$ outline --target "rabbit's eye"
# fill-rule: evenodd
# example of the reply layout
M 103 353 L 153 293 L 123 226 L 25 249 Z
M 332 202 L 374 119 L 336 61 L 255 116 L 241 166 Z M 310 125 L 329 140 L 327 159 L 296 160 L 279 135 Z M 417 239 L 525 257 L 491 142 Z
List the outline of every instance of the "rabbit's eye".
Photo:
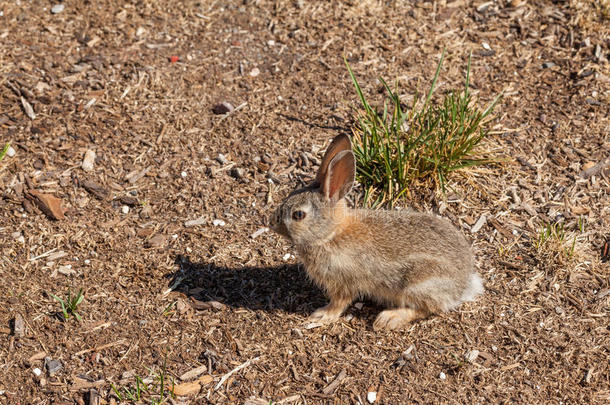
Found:
M 307 214 L 303 211 L 299 210 L 292 212 L 292 216 L 293 220 L 298 221 L 300 221 L 304 219 L 306 215 Z

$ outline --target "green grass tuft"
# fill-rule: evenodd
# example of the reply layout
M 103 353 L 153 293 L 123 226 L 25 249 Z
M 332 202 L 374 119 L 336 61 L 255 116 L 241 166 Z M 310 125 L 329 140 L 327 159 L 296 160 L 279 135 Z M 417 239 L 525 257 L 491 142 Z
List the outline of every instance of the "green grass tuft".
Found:
M 161 372 L 157 372 L 151 383 L 148 383 L 138 376 L 135 376 L 135 383 L 121 388 L 114 385 L 110 384 L 112 390 L 117 399 L 122 402 L 143 403 L 148 403 L 152 405 L 159 405 L 168 402 L 169 399 L 174 397 L 174 389 L 175 385 L 173 379 L 168 376 L 165 358 Z M 152 370 L 148 370 L 152 373 Z
M 74 315 L 78 321 L 81 321 L 82 319 L 80 315 L 77 311 L 78 305 L 83 301 L 84 297 L 83 293 L 83 289 L 81 288 L 76 295 L 73 295 L 71 289 L 68 289 L 67 296 L 65 300 L 51 293 L 48 294 L 60 303 L 64 319 L 69 319 L 71 315 Z
M 488 123 L 490 115 L 500 99 L 500 95 L 484 110 L 477 108 L 469 91 L 470 77 L 470 57 L 467 68 L 464 89 L 458 92 L 452 91 L 445 95 L 443 102 L 438 107 L 430 104 L 444 59 L 444 50 L 423 105 L 417 94 L 410 108 L 404 107 L 396 90 L 392 90 L 384 80 L 379 78 L 388 95 L 381 113 L 374 109 L 367 100 L 349 64 L 345 61 L 347 68 L 360 100 L 362 109 L 353 136 L 354 151 L 357 162 L 357 179 L 365 189 L 365 204 L 376 205 L 383 203 L 394 204 L 416 182 L 431 180 L 445 192 L 449 175 L 454 171 L 492 162 L 476 155 L 477 146 L 489 135 Z
M 0 152 L 0 162 L 1 162 L 8 152 L 8 151 L 10 147 L 10 142 L 7 142 L 3 148 Z

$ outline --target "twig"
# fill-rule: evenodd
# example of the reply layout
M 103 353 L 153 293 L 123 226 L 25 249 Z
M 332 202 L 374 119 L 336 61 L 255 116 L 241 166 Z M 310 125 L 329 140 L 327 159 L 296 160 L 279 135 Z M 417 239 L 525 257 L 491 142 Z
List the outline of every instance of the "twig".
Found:
M 57 248 L 54 248 L 44 253 L 33 258 L 30 258 L 29 261 L 35 261 L 42 258 L 46 257 L 53 253 L 53 252 L 57 250 Z
M 90 352 L 99 351 L 113 346 L 122 344 L 126 342 L 125 339 L 120 339 L 120 340 L 107 344 L 92 348 L 83 350 L 76 353 L 75 352 L 75 356 L 79 356 Z
M 251 359 L 240 365 L 235 368 L 223 376 L 219 382 L 214 388 L 214 391 L 218 390 L 227 379 L 233 374 L 248 366 L 254 362 L 260 360 L 260 356 L 255 358 Z
M 236 107 L 231 111 L 223 115 L 219 121 L 219 123 L 222 122 L 222 121 L 235 113 L 246 106 L 249 103 L 245 102 Z
M 323 389 L 322 392 L 326 395 L 334 393 L 342 381 L 346 376 L 346 372 L 344 368 L 330 384 Z

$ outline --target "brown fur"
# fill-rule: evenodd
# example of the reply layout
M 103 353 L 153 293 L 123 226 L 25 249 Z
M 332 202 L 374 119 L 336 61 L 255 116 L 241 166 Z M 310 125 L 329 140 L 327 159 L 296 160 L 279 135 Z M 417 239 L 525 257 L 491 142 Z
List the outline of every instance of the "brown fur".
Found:
M 375 321 L 375 328 L 396 329 L 415 319 L 426 317 L 430 314 L 451 310 L 464 301 L 471 300 L 482 291 L 481 281 L 474 269 L 470 246 L 461 233 L 446 220 L 429 214 L 401 211 L 354 210 L 347 208 L 343 197 L 350 190 L 354 177 L 355 166 L 349 138 L 341 134 L 331 144 L 321 166 L 325 173 L 319 173 L 313 185 L 293 192 L 280 206 L 274 218 L 273 228 L 294 243 L 311 279 L 326 291 L 330 298 L 330 304 L 314 312 L 311 318 L 323 321 L 336 320 L 356 297 L 367 296 L 393 308 L 382 312 Z M 292 214 L 299 209 L 305 213 L 305 219 L 295 221 Z

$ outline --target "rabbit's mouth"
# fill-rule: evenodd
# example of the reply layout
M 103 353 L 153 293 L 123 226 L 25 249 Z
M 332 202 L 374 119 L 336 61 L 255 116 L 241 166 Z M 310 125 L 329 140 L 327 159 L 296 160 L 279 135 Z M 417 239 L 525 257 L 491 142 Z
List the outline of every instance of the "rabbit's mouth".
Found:
M 276 222 L 274 221 L 270 224 L 270 228 L 275 232 L 282 236 L 289 238 L 289 236 L 287 228 L 284 223 L 280 222 Z
M 285 225 L 282 220 L 282 215 L 281 206 L 272 216 L 269 222 L 269 227 L 275 232 L 283 236 L 288 237 L 288 231 Z

